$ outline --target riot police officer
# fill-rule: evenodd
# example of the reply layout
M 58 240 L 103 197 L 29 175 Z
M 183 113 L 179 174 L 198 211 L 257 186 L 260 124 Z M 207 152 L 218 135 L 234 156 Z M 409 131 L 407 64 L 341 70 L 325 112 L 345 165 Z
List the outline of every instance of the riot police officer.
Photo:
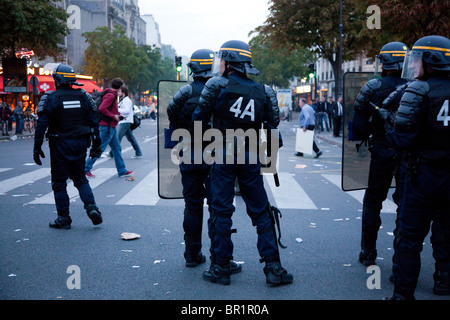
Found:
M 38 165 L 42 165 L 41 158 L 45 157 L 41 147 L 45 136 L 49 139 L 52 188 L 58 215 L 57 219 L 49 223 L 50 227 L 60 229 L 70 229 L 72 220 L 69 214 L 69 199 L 66 188 L 68 177 L 72 180 L 78 191 L 88 216 L 96 226 L 102 222 L 102 216 L 96 205 L 93 193 L 84 173 L 84 168 L 87 149 L 92 137 L 92 145 L 90 156 L 98 157 L 101 153 L 98 121 L 95 102 L 85 90 L 72 88 L 73 85 L 81 85 L 76 82 L 76 75 L 72 67 L 64 64 L 49 64 L 44 68 L 53 68 L 53 76 L 57 90 L 48 92 L 41 98 L 37 108 L 38 120 L 35 132 L 35 137 L 33 155 L 34 160 Z
M 187 267 L 194 267 L 206 261 L 205 256 L 201 253 L 202 241 L 203 209 L 203 202 L 206 197 L 208 206 L 210 205 L 210 166 L 203 162 L 198 164 L 194 162 L 193 156 L 194 144 L 192 143 L 190 151 L 192 151 L 190 163 L 181 162 L 179 166 L 182 178 L 183 190 L 183 195 L 185 203 L 183 227 L 184 231 L 185 249 L 184 255 Z M 188 65 L 194 80 L 194 82 L 184 86 L 175 94 L 168 106 L 167 112 L 170 123 L 170 129 L 174 130 L 180 128 L 188 129 L 193 137 L 194 125 L 192 119 L 192 114 L 197 106 L 201 91 L 202 91 L 207 80 L 212 77 L 211 70 L 214 54 L 213 50 L 205 49 L 199 49 L 192 54 Z
M 450 236 L 450 169 L 448 165 L 450 158 L 449 102 L 450 98 L 450 39 L 440 36 L 426 36 L 416 42 L 405 60 L 404 73 L 410 73 L 404 78 L 417 78 L 406 89 L 401 101 L 395 120 L 394 128 L 386 133 L 388 141 L 397 148 L 408 153 L 406 176 L 401 197 L 398 216 L 398 224 L 394 242 L 395 257 L 393 266 L 394 280 L 394 292 L 393 299 L 414 299 L 414 294 L 420 270 L 420 255 L 424 239 L 429 231 L 431 221 L 433 221 L 433 238 L 440 237 L 444 239 L 431 239 L 435 243 L 440 243 L 437 247 L 433 246 L 433 255 L 436 261 L 435 268 L 433 293 L 444 295 L 450 294 L 450 258 L 449 254 Z
M 291 283 L 294 277 L 281 266 L 272 208 L 269 204 L 261 173 L 261 163 L 248 161 L 252 152 L 246 149 L 243 163 L 237 164 L 236 148 L 225 139 L 223 147 L 223 158 L 227 157 L 227 152 L 231 152 L 232 164 L 229 160 L 213 162 L 211 170 L 211 215 L 208 221 L 208 233 L 211 240 L 211 268 L 203 273 L 203 279 L 207 281 L 226 285 L 230 283 L 230 261 L 233 257 L 233 244 L 230 236 L 235 230 L 231 229 L 233 213 L 235 209 L 233 202 L 235 181 L 237 176 L 242 197 L 246 204 L 247 212 L 256 228 L 258 236 L 257 247 L 261 258 L 261 262 L 265 262 L 264 272 L 266 276 L 266 283 L 270 285 L 277 285 Z M 276 97 L 272 89 L 265 85 L 259 84 L 247 77 L 248 74 L 256 74 L 260 72 L 251 64 L 252 58 L 252 53 L 247 43 L 236 40 L 224 42 L 216 56 L 214 66 L 219 68 L 220 75 L 212 78 L 206 83 L 199 100 L 199 106 L 194 113 L 193 119 L 207 122 L 212 118 L 213 129 L 218 129 L 225 137 L 227 129 L 258 130 L 265 120 L 275 128 L 279 125 L 279 111 Z
M 374 106 L 379 106 L 395 88 L 407 82 L 401 76 L 405 54 L 408 48 L 403 42 L 390 42 L 383 46 L 377 58 L 382 65 L 381 79 L 372 79 L 363 87 L 355 102 L 353 124 L 353 132 L 360 140 L 370 140 L 371 157 L 367 189 L 363 201 L 361 244 L 361 250 L 358 261 L 367 266 L 374 264 L 377 256 L 376 243 L 379 228 L 381 224 L 380 213 L 383 201 L 386 199 L 396 167 L 399 161 L 399 156 L 395 149 L 386 142 L 384 122 L 375 110 Z M 397 202 L 397 196 L 395 192 L 393 201 Z

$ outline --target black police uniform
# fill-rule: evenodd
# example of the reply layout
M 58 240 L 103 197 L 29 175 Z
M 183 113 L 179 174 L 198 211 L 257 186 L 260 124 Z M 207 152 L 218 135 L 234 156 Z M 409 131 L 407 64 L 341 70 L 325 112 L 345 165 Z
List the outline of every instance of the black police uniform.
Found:
M 394 275 L 394 298 L 414 299 L 414 294 L 420 270 L 420 255 L 424 239 L 429 232 L 431 221 L 433 221 L 432 233 L 433 253 L 436 263 L 434 277 L 435 283 L 434 294 L 450 295 L 450 258 L 449 254 L 450 236 L 450 168 L 448 164 L 450 160 L 450 118 L 448 113 L 450 97 L 450 59 L 443 57 L 442 52 L 450 53 L 450 41 L 444 37 L 430 36 L 418 40 L 412 50 L 419 53 L 423 50 L 423 61 L 429 64 L 435 71 L 411 83 L 406 89 L 401 101 L 396 118 L 394 129 L 387 132 L 388 141 L 401 150 L 408 152 L 408 165 L 398 215 L 398 228 L 394 242 L 395 256 L 393 269 Z M 447 59 L 447 65 L 441 65 Z
M 45 133 L 48 127 L 47 135 L 49 140 L 51 171 L 51 178 L 58 218 L 50 223 L 50 227 L 69 229 L 72 221 L 69 214 L 69 199 L 66 188 L 68 177 L 72 180 L 78 191 L 87 213 L 95 226 L 102 222 L 101 214 L 96 206 L 94 196 L 84 173 L 84 168 L 87 149 L 90 143 L 91 133 L 95 138 L 93 147 L 98 147 L 100 143 L 98 127 L 98 121 L 95 103 L 85 90 L 72 88 L 70 83 L 57 84 L 57 91 L 47 92 L 41 99 L 38 105 L 37 113 L 39 117 L 36 128 L 35 137 L 34 157 L 36 164 L 42 165 L 39 156 L 44 157 L 41 147 L 43 142 Z M 60 65 L 56 71 L 64 70 L 64 66 Z
M 445 120 L 439 120 L 439 116 L 450 98 L 450 79 L 446 77 L 432 77 L 425 81 L 415 81 L 407 88 L 400 105 L 396 120 L 395 131 L 388 132 L 388 137 L 393 144 L 403 149 L 410 150 L 413 154 L 404 187 L 398 219 L 398 229 L 394 245 L 396 258 L 394 262 L 395 292 L 406 298 L 413 298 L 414 293 L 420 269 L 420 257 L 423 241 L 429 230 L 432 218 L 436 228 L 443 228 L 444 232 L 436 230 L 440 237 L 445 237 L 444 242 L 434 239 L 442 243 L 446 243 L 447 249 L 434 250 L 433 255 L 436 261 L 436 272 L 447 273 L 447 278 L 450 270 L 450 259 L 448 253 L 450 225 L 450 168 L 448 164 L 450 160 L 450 127 L 445 124 Z
M 385 134 L 384 121 L 375 110 L 375 106 L 381 106 L 382 102 L 399 86 L 407 81 L 401 78 L 401 66 L 392 72 L 383 69 L 382 79 L 372 79 L 363 87 L 355 102 L 353 124 L 353 132 L 359 139 L 368 140 L 370 135 L 370 146 L 371 158 L 369 172 L 368 184 L 363 201 L 361 245 L 361 250 L 359 260 L 365 265 L 374 265 L 377 254 L 376 247 L 377 234 L 381 224 L 380 212 L 382 208 L 382 203 L 386 198 L 394 175 L 397 183 L 399 177 L 396 173 L 396 168 L 400 161 L 399 153 L 386 141 Z M 398 203 L 398 192 L 396 191 L 393 196 L 394 202 Z M 392 103 L 391 107 L 393 112 L 397 105 Z M 386 46 L 390 48 L 386 44 L 380 52 L 382 55 Z M 389 68 L 387 63 L 384 63 L 383 68 Z M 404 49 L 402 59 L 403 60 L 406 49 Z
M 267 262 L 264 269 L 267 284 L 281 284 L 293 282 L 293 276 L 281 267 L 278 245 L 275 233 L 274 221 L 263 182 L 260 162 L 252 164 L 249 157 L 255 156 L 249 149 L 245 149 L 245 163 L 239 165 L 236 147 L 233 151 L 234 157 L 231 162 L 226 160 L 229 143 L 225 140 L 223 152 L 223 161 L 217 161 L 212 164 L 211 175 L 211 216 L 208 222 L 209 236 L 211 240 L 211 268 L 202 275 L 204 279 L 211 282 L 223 284 L 230 284 L 230 277 L 229 261 L 233 259 L 233 244 L 230 235 L 237 230 L 232 229 L 232 216 L 234 211 L 233 200 L 235 193 L 235 180 L 238 179 L 241 195 L 246 205 L 247 212 L 257 230 L 258 236 L 257 248 L 261 257 L 261 262 Z M 206 122 L 213 116 L 213 127 L 220 130 L 225 138 L 227 129 L 241 129 L 245 131 L 249 129 L 260 130 L 263 121 L 268 121 L 275 129 L 279 123 L 279 110 L 274 92 L 270 87 L 256 83 L 245 75 L 245 70 L 253 66 L 240 64 L 232 71 L 227 71 L 225 76 L 213 77 L 206 84 L 200 98 L 199 106 L 194 114 L 194 119 L 200 119 Z M 238 41 L 229 41 L 221 47 L 234 50 L 251 55 L 248 45 Z
M 199 164 L 194 163 L 194 143 L 192 143 L 191 149 L 191 163 L 187 163 L 181 162 L 179 166 L 182 178 L 183 190 L 183 195 L 185 203 L 183 227 L 185 234 L 184 236 L 186 248 L 185 253 L 186 267 L 194 267 L 201 263 L 205 262 L 205 257 L 201 254 L 202 240 L 203 210 L 204 199 L 206 198 L 209 208 L 211 199 L 210 194 L 210 166 L 203 162 Z M 194 125 L 192 119 L 192 115 L 195 109 L 198 105 L 198 101 L 202 90 L 208 78 L 202 77 L 194 77 L 194 82 L 183 87 L 176 93 L 170 102 L 167 111 L 170 122 L 170 128 L 174 130 L 180 128 L 188 129 L 193 137 Z

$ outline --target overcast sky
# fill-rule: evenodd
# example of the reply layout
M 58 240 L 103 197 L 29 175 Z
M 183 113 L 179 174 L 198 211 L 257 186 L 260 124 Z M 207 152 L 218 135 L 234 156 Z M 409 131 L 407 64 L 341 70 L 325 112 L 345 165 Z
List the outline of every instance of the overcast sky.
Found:
M 268 8 L 268 0 L 139 0 L 140 14 L 152 14 L 158 24 L 162 44 L 171 44 L 178 54 L 190 57 L 195 50 L 205 48 L 217 51 L 223 43 L 229 40 L 240 40 L 248 43 L 251 38 L 248 33 L 265 22 L 269 13 Z

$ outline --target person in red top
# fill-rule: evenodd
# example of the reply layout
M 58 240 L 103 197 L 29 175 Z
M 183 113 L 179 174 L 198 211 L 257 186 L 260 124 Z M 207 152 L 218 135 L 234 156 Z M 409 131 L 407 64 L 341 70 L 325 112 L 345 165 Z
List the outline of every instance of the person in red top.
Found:
M 129 171 L 127 170 L 121 154 L 121 148 L 116 129 L 118 122 L 123 119 L 118 110 L 117 95 L 117 91 L 123 86 L 123 82 L 120 78 L 116 78 L 111 81 L 111 88 L 106 88 L 102 95 L 102 101 L 98 110 L 100 120 L 99 127 L 101 142 L 100 148 L 103 153 L 108 145 L 109 145 L 113 154 L 119 178 L 120 177 L 128 177 L 132 175 L 134 171 Z M 85 168 L 85 173 L 87 177 L 92 178 L 96 177 L 91 172 L 93 166 L 98 158 L 90 158 L 86 161 Z

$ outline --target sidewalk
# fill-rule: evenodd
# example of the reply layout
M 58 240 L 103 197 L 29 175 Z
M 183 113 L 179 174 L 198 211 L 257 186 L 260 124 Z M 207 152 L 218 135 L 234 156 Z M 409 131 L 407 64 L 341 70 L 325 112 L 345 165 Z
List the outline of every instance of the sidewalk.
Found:
M 17 139 L 27 138 L 30 137 L 34 137 L 34 127 L 31 133 L 29 131 L 23 130 L 23 133 L 18 135 L 15 135 L 15 124 L 13 123 L 11 131 L 8 131 L 9 136 L 7 136 L 0 134 L 0 141 L 6 141 L 10 140 L 13 141 Z

